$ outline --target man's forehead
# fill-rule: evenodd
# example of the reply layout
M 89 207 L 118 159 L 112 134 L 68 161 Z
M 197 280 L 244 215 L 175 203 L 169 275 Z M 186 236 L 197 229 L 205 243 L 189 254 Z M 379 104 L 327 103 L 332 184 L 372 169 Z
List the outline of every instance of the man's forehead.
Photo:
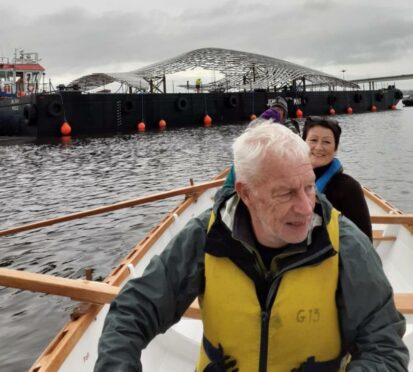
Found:
M 284 170 L 278 172 L 274 172 L 274 180 L 279 180 L 285 182 L 291 179 L 298 178 L 315 178 L 315 175 L 312 167 L 311 164 L 307 164 L 309 165 L 304 165 L 288 169 L 284 169 Z
M 277 173 L 279 175 L 285 175 L 289 176 L 292 173 L 304 173 L 312 170 L 311 160 L 309 156 L 302 159 L 288 159 L 272 161 L 271 160 L 267 163 L 272 170 L 273 173 Z

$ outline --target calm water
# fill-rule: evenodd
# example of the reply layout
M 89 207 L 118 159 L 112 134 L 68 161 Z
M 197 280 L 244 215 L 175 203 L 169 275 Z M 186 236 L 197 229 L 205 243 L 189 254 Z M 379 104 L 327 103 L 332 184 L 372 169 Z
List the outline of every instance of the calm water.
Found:
M 208 180 L 231 163 L 230 144 L 246 125 L 230 125 L 218 127 L 163 131 L 105 138 L 72 139 L 70 143 L 30 141 L 0 142 L 0 230 L 18 225 L 113 203 L 170 189 L 189 185 L 190 177 L 196 183 Z M 4 267 L 76 278 L 83 276 L 83 269 L 89 266 L 95 269 L 94 278 L 104 278 L 122 257 L 182 198 L 178 197 L 148 205 L 121 210 L 107 214 L 64 223 L 46 228 L 0 238 L 0 267 Z M 413 108 L 404 108 L 394 111 L 337 117 L 342 123 L 343 132 L 339 155 L 347 172 L 406 213 L 413 213 Z M 0 371 L 26 371 L 45 347 L 67 320 L 74 303 L 67 299 L 2 288 L 0 306 Z

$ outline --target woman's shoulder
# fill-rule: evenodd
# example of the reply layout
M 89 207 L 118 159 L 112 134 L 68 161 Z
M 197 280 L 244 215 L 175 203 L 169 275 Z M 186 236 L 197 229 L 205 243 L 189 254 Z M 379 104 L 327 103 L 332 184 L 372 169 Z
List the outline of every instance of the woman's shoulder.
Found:
M 348 174 L 341 172 L 333 176 L 330 183 L 333 185 L 334 184 L 339 184 L 344 186 L 349 187 L 360 189 L 361 189 L 361 184 L 354 178 Z
M 364 197 L 362 188 L 359 182 L 351 176 L 347 174 L 343 173 L 338 174 L 334 175 L 328 184 L 325 190 L 326 195 L 333 205 L 337 208 L 343 208 L 343 205 L 347 203 L 349 199 L 350 200 L 358 200 L 359 198 Z

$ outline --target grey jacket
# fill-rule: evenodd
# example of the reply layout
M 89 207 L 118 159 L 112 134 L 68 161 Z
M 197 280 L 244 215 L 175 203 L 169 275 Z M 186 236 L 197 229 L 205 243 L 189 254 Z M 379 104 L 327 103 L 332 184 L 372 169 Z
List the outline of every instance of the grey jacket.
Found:
M 94 371 L 142 371 L 140 360 L 141 352 L 156 335 L 164 332 L 180 319 L 187 308 L 198 295 L 202 295 L 204 286 L 204 247 L 207 235 L 206 230 L 210 211 L 206 211 L 197 218 L 190 221 L 185 227 L 170 243 L 165 251 L 152 259 L 143 276 L 129 281 L 111 305 L 99 343 L 99 355 Z M 346 370 L 353 372 L 370 371 L 406 371 L 409 359 L 408 351 L 401 338 L 405 331 L 405 319 L 395 308 L 392 289 L 382 269 L 380 260 L 369 240 L 351 221 L 342 216 L 340 220 L 340 277 L 336 300 L 339 314 L 343 349 L 352 354 L 352 360 Z M 331 206 L 324 197 L 319 195 L 323 222 L 330 219 Z

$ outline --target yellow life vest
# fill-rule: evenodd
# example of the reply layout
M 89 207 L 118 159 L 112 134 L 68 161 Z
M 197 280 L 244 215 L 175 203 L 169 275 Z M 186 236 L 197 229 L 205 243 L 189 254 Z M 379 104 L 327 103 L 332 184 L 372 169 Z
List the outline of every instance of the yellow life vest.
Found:
M 333 209 L 327 228 L 329 237 L 336 254 L 317 264 L 294 269 L 283 274 L 271 312 L 269 323 L 267 371 L 284 372 L 297 368 L 312 356 L 318 363 L 339 358 L 341 350 L 341 340 L 335 296 L 339 275 L 339 229 L 338 220 L 339 212 Z M 200 300 L 205 337 L 216 349 L 221 345 L 225 354 L 235 359 L 240 372 L 250 372 L 259 370 L 261 323 L 261 311 L 253 281 L 246 275 L 227 257 L 218 257 L 205 253 L 205 270 L 206 284 L 203 296 Z M 202 345 L 196 371 L 201 372 L 210 362 Z

